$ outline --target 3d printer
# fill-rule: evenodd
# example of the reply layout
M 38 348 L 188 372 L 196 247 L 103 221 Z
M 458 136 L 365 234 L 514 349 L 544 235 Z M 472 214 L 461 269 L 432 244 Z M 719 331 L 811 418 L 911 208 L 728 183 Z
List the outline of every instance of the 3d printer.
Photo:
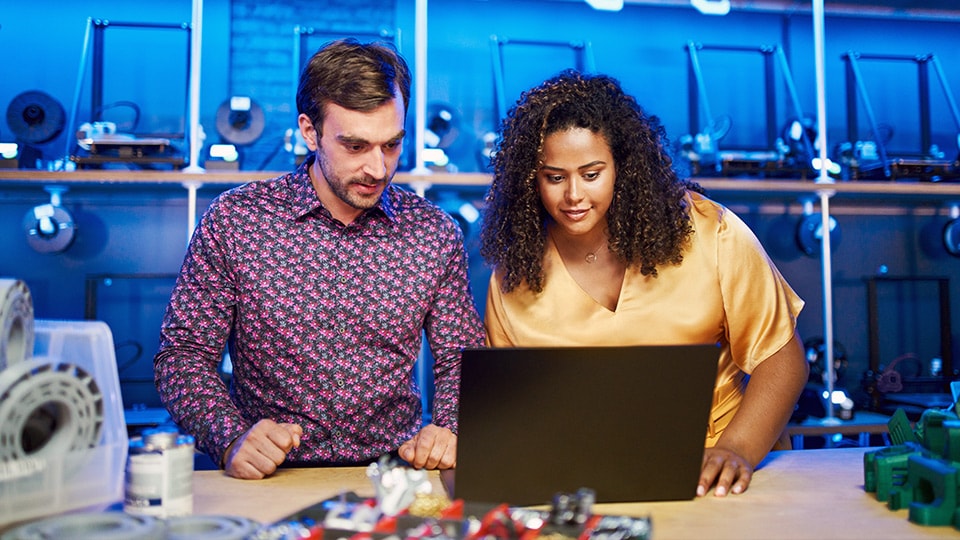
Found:
M 908 178 L 926 181 L 948 181 L 960 178 L 960 154 L 950 155 L 933 142 L 932 127 L 933 115 L 929 72 L 932 67 L 942 88 L 945 100 L 957 128 L 956 144 L 960 150 L 960 112 L 938 58 L 934 54 L 914 55 L 897 55 L 865 54 L 849 50 L 842 55 L 846 70 L 847 140 L 838 147 L 835 161 L 841 163 L 846 177 L 852 180 L 895 180 Z M 894 63 L 914 63 L 917 68 L 917 89 L 919 129 L 919 147 L 914 151 L 895 152 L 889 147 L 893 128 L 879 122 L 868 92 L 862 61 Z M 867 121 L 871 138 L 861 138 L 859 120 L 861 107 Z M 910 95 L 909 91 L 899 92 L 897 96 Z
M 680 138 L 680 156 L 689 163 L 692 175 L 699 176 L 705 175 L 798 178 L 802 179 L 815 177 L 816 137 L 813 120 L 803 112 L 783 48 L 779 45 L 751 47 L 724 45 L 710 45 L 688 42 L 685 47 L 689 56 L 689 111 L 690 133 Z M 734 122 L 729 116 L 715 116 L 711 105 L 700 58 L 700 50 L 733 53 L 760 53 L 763 71 L 765 141 L 763 145 L 721 145 L 721 140 L 726 137 Z M 790 113 L 782 127 L 778 118 L 776 85 L 778 69 L 789 98 Z
M 187 163 L 178 144 L 186 140 L 184 125 L 187 114 L 189 91 L 187 74 L 190 69 L 190 25 L 186 23 L 140 23 L 118 22 L 99 19 L 89 19 L 83 47 L 76 91 L 69 126 L 76 131 L 76 139 L 69 141 L 67 153 L 71 161 L 81 168 L 102 168 L 111 164 L 140 168 L 180 168 Z M 175 51 L 176 42 L 184 37 L 185 70 L 180 78 L 184 88 L 183 112 L 173 115 L 172 119 L 161 119 L 157 111 L 152 111 L 153 126 L 141 126 L 142 114 L 140 105 L 133 101 L 122 99 L 105 103 L 105 67 L 109 57 L 105 42 L 107 28 L 133 30 L 139 33 L 149 32 L 153 47 Z M 78 122 L 80 99 L 86 74 L 86 62 L 90 63 L 90 117 L 88 122 Z M 111 110 L 116 117 L 118 110 L 128 111 L 122 122 L 108 120 L 105 113 Z M 165 83 L 176 84 L 178 80 L 176 73 L 164 71 Z M 168 39 L 173 41 L 167 46 L 156 43 L 166 43 Z

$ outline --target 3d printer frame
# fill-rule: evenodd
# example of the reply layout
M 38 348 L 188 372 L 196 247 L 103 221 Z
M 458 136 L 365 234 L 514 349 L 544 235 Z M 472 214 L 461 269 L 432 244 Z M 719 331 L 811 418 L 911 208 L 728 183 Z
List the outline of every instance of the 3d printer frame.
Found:
M 730 45 L 709 45 L 690 41 L 684 46 L 689 56 L 688 73 L 688 105 L 690 133 L 699 136 L 705 132 L 709 138 L 714 119 L 701 65 L 700 51 L 714 51 L 735 53 L 758 54 L 762 56 L 763 67 L 765 126 L 765 146 L 720 150 L 718 142 L 712 141 L 716 155 L 693 164 L 694 174 L 706 173 L 710 169 L 725 176 L 745 174 L 763 176 L 808 178 L 815 174 L 813 167 L 815 136 L 805 129 L 799 134 L 794 156 L 786 155 L 782 148 L 781 125 L 778 115 L 777 95 L 777 76 L 778 68 L 787 93 L 792 120 L 801 122 L 807 118 L 802 109 L 789 65 L 783 47 L 779 45 L 742 46 Z
M 490 46 L 495 98 L 498 120 L 506 119 L 508 107 L 508 100 L 506 86 L 505 55 L 506 49 L 514 47 L 566 49 L 573 52 L 573 63 L 572 67 L 581 72 L 588 73 L 596 72 L 595 62 L 591 43 L 582 41 L 539 40 L 503 37 L 495 35 L 491 37 Z
M 871 396 L 871 409 L 887 413 L 883 406 L 901 406 L 905 403 L 921 404 L 925 407 L 930 407 L 950 391 L 950 383 L 960 376 L 960 371 L 954 366 L 949 278 L 941 276 L 896 276 L 885 275 L 865 277 L 868 318 L 868 343 L 869 373 L 872 379 L 866 382 L 866 390 Z M 916 353 L 908 352 L 889 359 L 890 351 L 883 348 L 881 338 L 887 334 L 881 327 L 882 297 L 893 294 L 895 299 L 911 295 L 915 298 L 923 291 L 933 298 L 932 287 L 935 287 L 939 336 L 939 346 L 934 353 L 941 359 L 938 367 L 932 359 L 929 364 Z M 887 312 L 885 317 L 907 317 L 909 313 L 902 302 L 897 301 L 895 314 Z M 912 371 L 898 369 L 897 364 L 900 360 L 912 361 L 918 366 Z M 919 343 L 922 338 L 918 335 L 906 335 L 906 339 Z M 911 321 L 916 325 L 923 325 L 922 321 Z
M 178 168 L 186 164 L 185 157 L 176 154 L 170 140 L 187 141 L 185 130 L 176 132 L 148 133 L 135 133 L 131 140 L 105 140 L 91 146 L 87 152 L 77 152 L 75 139 L 69 136 L 67 153 L 72 161 L 81 167 L 91 166 L 97 167 L 110 163 L 121 163 L 145 166 L 163 165 Z M 104 109 L 105 54 L 106 30 L 110 28 L 154 29 L 184 31 L 184 46 L 185 72 L 189 74 L 191 67 L 190 45 L 192 29 L 189 23 L 165 23 L 121 22 L 90 18 L 88 24 L 82 54 L 80 69 L 69 128 L 75 131 L 78 127 L 76 117 L 78 113 L 85 72 L 85 65 L 89 55 L 90 67 L 90 113 L 92 122 L 100 122 Z M 189 77 L 185 77 L 183 118 L 187 119 L 189 107 Z
M 876 149 L 876 160 L 854 159 L 851 169 L 851 179 L 876 179 L 895 180 L 901 178 L 912 178 L 931 181 L 947 180 L 960 178 L 960 155 L 951 159 L 931 155 L 932 141 L 932 125 L 930 68 L 932 67 L 939 81 L 958 130 L 957 144 L 960 151 L 960 112 L 938 58 L 933 54 L 911 55 L 879 54 L 867 54 L 855 51 L 848 51 L 842 55 L 845 66 L 846 90 L 847 136 L 849 144 L 859 141 L 859 105 L 862 105 Z M 881 132 L 860 65 L 861 61 L 876 61 L 894 63 L 914 63 L 917 68 L 918 96 L 919 145 L 917 153 L 891 157 Z

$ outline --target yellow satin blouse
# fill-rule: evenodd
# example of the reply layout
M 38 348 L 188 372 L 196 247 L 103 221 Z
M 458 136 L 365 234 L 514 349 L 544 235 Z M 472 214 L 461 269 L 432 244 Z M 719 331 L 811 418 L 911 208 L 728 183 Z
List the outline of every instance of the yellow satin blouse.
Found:
M 485 314 L 488 346 L 573 346 L 720 343 L 721 352 L 710 422 L 707 430 L 706 447 L 712 447 L 741 404 L 746 377 L 761 362 L 782 348 L 794 335 L 796 320 L 804 304 L 778 271 L 751 230 L 736 214 L 698 193 L 690 192 L 687 197 L 694 233 L 681 264 L 658 267 L 658 278 L 643 276 L 636 267 L 627 268 L 615 312 L 606 309 L 585 292 L 567 272 L 554 243 L 548 241 L 544 261 L 545 283 L 542 293 L 533 293 L 524 284 L 503 295 L 496 272 L 491 276 Z

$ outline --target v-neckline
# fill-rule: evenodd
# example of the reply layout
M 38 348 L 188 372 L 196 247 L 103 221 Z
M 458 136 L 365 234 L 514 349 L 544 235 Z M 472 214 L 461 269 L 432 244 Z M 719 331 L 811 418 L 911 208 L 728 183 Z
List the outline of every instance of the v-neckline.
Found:
M 598 306 L 610 314 L 616 314 L 623 301 L 624 287 L 627 277 L 627 272 L 625 268 L 622 277 L 615 307 L 611 309 L 605 305 L 587 291 L 571 272 L 563 258 L 554 239 L 550 235 L 550 248 L 552 252 L 551 256 L 562 266 L 564 273 L 569 281 L 573 283 L 580 292 Z

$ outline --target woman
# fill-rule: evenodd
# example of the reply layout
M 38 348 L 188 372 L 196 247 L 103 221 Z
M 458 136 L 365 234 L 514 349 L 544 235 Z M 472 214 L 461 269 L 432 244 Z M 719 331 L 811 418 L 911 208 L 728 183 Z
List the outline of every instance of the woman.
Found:
M 493 267 L 486 308 L 487 339 L 490 346 L 564 346 L 720 343 L 721 352 L 698 495 L 704 495 L 713 486 L 717 497 L 746 490 L 754 469 L 779 439 L 807 378 L 808 369 L 795 321 L 804 304 L 780 274 L 750 229 L 731 211 L 705 197 L 697 185 L 679 180 L 665 147 L 665 132 L 655 117 L 649 117 L 613 78 L 566 71 L 525 93 L 507 115 L 493 160 L 494 178 L 488 194 L 481 234 L 481 254 Z

